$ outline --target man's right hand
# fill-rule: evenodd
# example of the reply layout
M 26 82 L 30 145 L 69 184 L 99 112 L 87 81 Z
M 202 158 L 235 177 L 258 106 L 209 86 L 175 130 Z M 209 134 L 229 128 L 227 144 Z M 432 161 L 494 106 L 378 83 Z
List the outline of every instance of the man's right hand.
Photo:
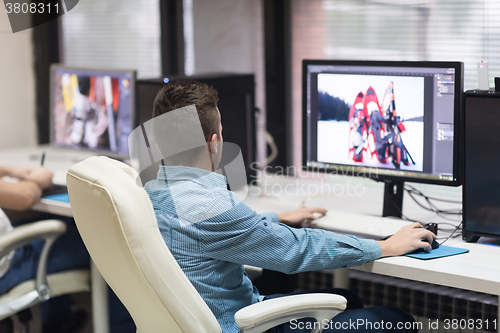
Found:
M 26 180 L 34 182 L 42 189 L 47 189 L 52 187 L 53 186 L 52 179 L 54 175 L 52 172 L 47 169 L 43 167 L 37 167 L 39 168 L 32 169 L 29 174 L 25 179 Z
M 386 240 L 378 242 L 382 250 L 381 257 L 396 256 L 403 255 L 417 249 L 422 248 L 426 251 L 430 251 L 432 242 L 437 236 L 423 227 L 420 223 L 416 222 L 402 228 L 392 236 Z M 422 241 L 421 238 L 426 238 L 429 242 Z

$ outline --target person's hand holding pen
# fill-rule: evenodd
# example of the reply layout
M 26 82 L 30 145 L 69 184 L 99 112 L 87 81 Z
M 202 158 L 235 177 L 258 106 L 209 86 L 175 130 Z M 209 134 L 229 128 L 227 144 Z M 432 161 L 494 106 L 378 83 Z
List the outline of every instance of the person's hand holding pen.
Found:
M 29 168 L 18 166 L 8 166 L 0 167 L 0 178 L 6 176 L 19 179 L 21 181 L 30 181 L 36 183 L 40 189 L 47 189 L 53 187 L 52 179 L 54 174 L 43 166 L 45 157 L 45 154 L 42 154 L 41 163 L 40 167 L 36 168 Z
M 31 170 L 28 177 L 25 178 L 25 180 L 34 182 L 42 189 L 48 189 L 52 187 L 53 187 L 52 179 L 54 175 L 54 174 L 46 168 L 42 166 Z
M 52 179 L 54 175 L 53 173 L 44 167 L 45 153 L 43 153 L 41 159 L 40 167 L 32 169 L 29 169 L 28 175 L 22 179 L 34 182 L 42 189 L 48 189 L 53 187 Z
M 37 183 L 39 187 L 43 190 L 50 188 L 55 185 L 52 182 L 52 178 L 54 177 L 54 173 L 46 169 L 43 165 L 45 162 L 45 153 L 42 153 L 42 157 L 40 161 L 40 166 L 39 168 L 31 169 L 29 174 L 28 177 L 27 177 L 23 179 L 28 180 Z
M 2 191 L 0 193 L 0 205 L 5 208 L 22 211 L 28 209 L 40 199 L 43 190 L 51 188 L 53 185 L 52 181 L 53 173 L 42 166 L 35 168 L 30 168 L 11 166 L 7 166 L 5 167 L 0 167 L 0 179 Z M 19 179 L 19 182 L 3 181 L 1 177 L 7 176 Z

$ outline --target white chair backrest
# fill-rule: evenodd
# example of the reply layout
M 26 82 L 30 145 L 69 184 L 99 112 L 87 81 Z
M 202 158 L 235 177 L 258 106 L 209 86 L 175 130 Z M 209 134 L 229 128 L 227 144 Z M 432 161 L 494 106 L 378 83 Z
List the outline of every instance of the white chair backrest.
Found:
M 151 202 L 145 190 L 136 183 L 138 176 L 135 170 L 123 163 L 104 157 L 91 157 L 69 168 L 67 183 L 70 201 L 76 224 L 91 257 L 104 278 L 129 311 L 140 333 L 173 332 L 222 332 L 211 311 L 181 270 L 165 243 L 158 229 L 157 222 Z

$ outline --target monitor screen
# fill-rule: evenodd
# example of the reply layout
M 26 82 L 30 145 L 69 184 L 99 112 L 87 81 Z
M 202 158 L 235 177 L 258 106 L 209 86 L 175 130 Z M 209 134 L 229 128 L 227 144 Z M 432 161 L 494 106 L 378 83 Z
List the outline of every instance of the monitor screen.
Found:
M 463 64 L 459 62 L 416 62 L 303 60 L 303 163 L 308 169 L 377 178 L 454 185 L 459 185 L 459 152 L 460 109 L 463 80 Z
M 128 156 L 128 137 L 135 125 L 135 70 L 113 70 L 81 69 L 59 66 L 51 66 L 51 143 L 56 146 L 77 149 L 89 149 L 120 156 Z

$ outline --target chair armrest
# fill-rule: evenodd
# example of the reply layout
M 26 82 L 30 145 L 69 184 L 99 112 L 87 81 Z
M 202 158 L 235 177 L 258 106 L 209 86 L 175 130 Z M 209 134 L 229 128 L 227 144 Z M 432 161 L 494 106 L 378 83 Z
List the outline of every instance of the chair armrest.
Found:
M 253 280 L 262 275 L 263 270 L 262 268 L 248 265 L 244 265 L 244 270 L 247 274 L 250 280 Z
M 46 220 L 19 226 L 1 235 L 0 236 L 0 257 L 6 255 L 11 251 L 15 249 L 28 244 L 38 239 L 44 239 L 45 241 L 38 263 L 36 278 L 36 287 L 40 300 L 46 300 L 50 298 L 50 290 L 47 283 L 46 272 L 48 257 L 50 249 L 57 238 L 66 231 L 66 225 L 64 222 L 57 220 Z
M 315 294 L 305 294 L 281 297 L 263 301 L 246 307 L 236 312 L 235 317 L 236 322 L 244 333 L 250 333 L 263 332 L 271 328 L 291 320 L 310 317 L 315 318 L 318 322 L 320 327 L 327 323 L 335 316 L 346 308 L 347 301 L 343 296 L 330 294 L 313 293 Z M 320 332 L 320 329 L 316 329 L 311 332 Z
M 66 226 L 64 222 L 57 220 L 46 220 L 42 221 L 18 226 L 11 230 L 1 235 L 0 236 L 0 257 L 7 255 L 10 251 L 33 242 L 35 240 L 62 234 L 66 231 Z

